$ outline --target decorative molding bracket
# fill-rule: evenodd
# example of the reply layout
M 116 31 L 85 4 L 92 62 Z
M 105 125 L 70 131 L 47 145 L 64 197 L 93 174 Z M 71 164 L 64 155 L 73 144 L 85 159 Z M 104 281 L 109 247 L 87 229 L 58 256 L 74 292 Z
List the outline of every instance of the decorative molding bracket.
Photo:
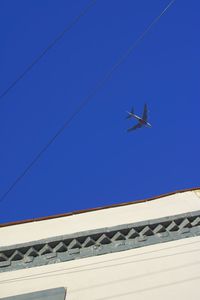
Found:
M 44 265 L 62 262 L 115 252 L 117 252 L 160 243 L 167 242 L 200 235 L 200 211 L 196 211 L 183 214 L 140 222 L 112 227 L 75 233 L 70 235 L 53 237 L 45 240 L 40 240 L 22 244 L 15 245 L 0 248 L 0 272 L 10 271 Z

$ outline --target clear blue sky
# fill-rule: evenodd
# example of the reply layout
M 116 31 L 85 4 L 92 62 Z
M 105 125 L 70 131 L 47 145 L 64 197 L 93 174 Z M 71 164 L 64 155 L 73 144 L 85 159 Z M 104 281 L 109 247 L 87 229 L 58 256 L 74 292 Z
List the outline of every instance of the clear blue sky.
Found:
M 199 77 L 200 63 L 200 41 L 199 36 L 200 20 L 199 15 L 200 1 L 177 0 L 132 53 L 91 101 L 76 117 L 57 140 L 0 204 L 0 223 L 43 216 L 140 199 L 175 190 L 199 186 L 200 154 L 200 81 Z M 98 0 L 94 6 L 45 56 L 0 102 L 0 135 L 1 139 L 0 156 L 0 195 L 4 193 L 16 178 L 59 128 L 110 69 L 119 58 L 170 1 L 162 0 Z M 9 85 L 30 63 L 80 12 L 89 0 L 28 0 L 0 0 L 0 34 L 1 38 L 0 57 L 0 94 L 4 91 Z M 150 121 L 154 127 L 139 130 L 128 134 L 126 130 L 133 122 L 125 120 L 126 112 L 133 106 L 138 114 L 142 112 L 144 103 L 148 104 L 150 111 Z

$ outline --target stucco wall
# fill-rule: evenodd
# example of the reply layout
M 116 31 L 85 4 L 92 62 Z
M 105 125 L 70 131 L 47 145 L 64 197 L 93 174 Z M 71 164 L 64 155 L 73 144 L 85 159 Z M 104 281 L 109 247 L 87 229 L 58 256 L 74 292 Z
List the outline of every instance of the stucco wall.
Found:
M 156 244 L 129 250 L 73 260 L 57 263 L 56 258 L 53 264 L 14 271 L 14 264 L 9 271 L 0 273 L 0 299 L 7 297 L 40 291 L 53 288 L 62 287 L 67 289 L 66 300 L 104 300 L 109 299 L 140 300 L 181 299 L 199 299 L 200 273 L 200 236 L 194 236 L 190 227 L 193 221 L 192 216 L 185 231 L 180 231 L 180 241 L 178 234 L 175 241 L 171 233 L 172 240 L 164 243 L 161 238 Z M 175 194 L 146 202 L 94 211 L 55 219 L 45 220 L 0 228 L 0 247 L 8 247 L 8 251 L 12 245 L 31 242 L 49 238 L 103 228 L 107 230 L 113 226 L 152 220 L 172 216 L 186 213 L 186 220 L 191 212 L 200 211 L 200 190 L 195 190 Z M 200 217 L 196 215 L 195 224 L 196 235 L 200 235 Z M 184 232 L 190 232 L 190 237 L 184 238 Z M 175 231 L 179 233 L 179 228 Z
M 0 247 L 3 246 L 14 245 L 20 243 L 25 243 L 30 241 L 43 239 L 51 237 L 64 235 L 89 230 L 120 225 L 147 220 L 165 217 L 168 216 L 200 210 L 200 194 L 199 190 L 174 194 L 170 196 L 159 198 L 152 201 L 105 209 L 59 218 L 23 224 L 0 228 Z
M 67 288 L 66 300 L 101 300 L 105 299 L 142 300 L 179 299 L 183 300 L 194 299 L 198 299 L 199 295 L 200 277 L 200 237 L 195 237 L 177 241 L 165 243 L 127 251 L 67 262 L 63 263 L 17 271 L 9 272 L 0 274 L 0 298 L 62 286 Z

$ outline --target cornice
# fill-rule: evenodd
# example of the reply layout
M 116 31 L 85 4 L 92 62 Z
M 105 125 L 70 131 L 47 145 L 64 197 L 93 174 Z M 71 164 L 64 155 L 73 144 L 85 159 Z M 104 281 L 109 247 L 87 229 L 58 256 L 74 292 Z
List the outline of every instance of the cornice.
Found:
M 147 202 L 155 200 L 162 198 L 180 193 L 191 192 L 200 190 L 200 187 L 195 187 L 191 188 L 188 188 L 162 194 L 148 198 L 139 200 L 135 200 L 128 202 L 123 202 L 109 205 L 105 206 L 92 208 L 74 211 L 61 214 L 59 214 L 43 217 L 30 219 L 17 221 L 13 222 L 4 223 L 0 224 L 0 228 L 2 227 L 6 227 L 15 225 L 19 225 L 34 222 L 36 222 L 48 220 L 71 216 L 91 212 L 113 208 L 121 207 L 125 206 Z
M 95 230 L 86 231 L 68 235 L 53 237 L 48 239 L 35 241 L 27 243 L 9 246 L 9 247 L 0 247 L 0 272 L 10 271 L 57 263 L 62 262 L 116 252 L 157 244 L 200 235 L 200 211 L 196 211 L 183 214 L 145 221 L 106 228 L 102 228 Z

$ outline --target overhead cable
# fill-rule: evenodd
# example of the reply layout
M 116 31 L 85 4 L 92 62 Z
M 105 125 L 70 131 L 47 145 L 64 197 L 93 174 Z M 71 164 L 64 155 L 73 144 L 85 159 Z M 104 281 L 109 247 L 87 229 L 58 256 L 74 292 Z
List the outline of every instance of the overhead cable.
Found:
M 87 13 L 96 2 L 98 0 L 92 0 L 87 5 L 67 26 L 64 29 L 46 48 L 27 66 L 24 70 L 0 95 L 0 100 L 2 100 L 18 83 L 20 81 L 29 73 L 32 69 L 47 53 L 50 50 L 60 41 L 69 30 L 71 30 L 74 25 Z
M 92 272 L 102 269 L 107 269 L 124 265 L 136 264 L 136 263 L 153 261 L 173 256 L 178 256 L 186 254 L 195 253 L 200 251 L 199 249 L 193 249 L 193 250 L 178 252 L 179 253 L 167 254 L 162 256 L 156 257 L 151 258 L 153 257 L 148 258 L 138 261 L 133 260 L 129 261 L 126 261 L 122 263 L 109 264 L 105 264 L 105 260 L 103 264 L 103 265 L 92 268 L 87 268 L 87 264 L 85 269 L 78 265 L 78 266 L 74 267 L 55 270 L 48 271 L 46 272 L 22 276 L 21 276 L 17 278 L 0 280 L 0 285 L 3 284 L 18 282 L 23 281 L 36 280 L 44 278 L 62 276 L 68 274 L 82 273 L 83 272 L 94 271 Z M 190 267 L 193 265 L 197 265 L 200 264 L 200 260 L 197 260 L 192 263 L 188 263 L 181 266 L 177 266 L 165 269 L 166 270 L 160 271 L 162 272 L 166 272 L 183 268 Z M 146 275 L 146 273 L 142 275 L 141 276 L 141 277 L 150 276 L 148 275 L 158 274 L 158 271 L 154 271 Z M 118 261 L 122 258 L 118 257 Z M 93 263 L 93 265 L 97 264 L 99 263 Z M 134 278 L 136 276 L 134 276 L 130 278 Z
M 121 57 L 112 67 L 108 73 L 106 73 L 102 80 L 100 80 L 94 89 L 79 105 L 69 118 L 68 117 L 64 123 L 47 143 L 38 153 L 34 158 L 27 166 L 23 171 L 14 181 L 7 190 L 0 198 L 0 202 L 2 202 L 13 189 L 21 180 L 40 158 L 59 136 L 78 114 L 93 98 L 96 94 L 111 77 L 116 70 L 127 58 L 130 55 L 140 42 L 150 30 L 159 20 L 166 12 L 175 1 L 176 0 L 172 0 L 162 11 L 147 27 L 143 32 L 137 39 L 126 51 Z

